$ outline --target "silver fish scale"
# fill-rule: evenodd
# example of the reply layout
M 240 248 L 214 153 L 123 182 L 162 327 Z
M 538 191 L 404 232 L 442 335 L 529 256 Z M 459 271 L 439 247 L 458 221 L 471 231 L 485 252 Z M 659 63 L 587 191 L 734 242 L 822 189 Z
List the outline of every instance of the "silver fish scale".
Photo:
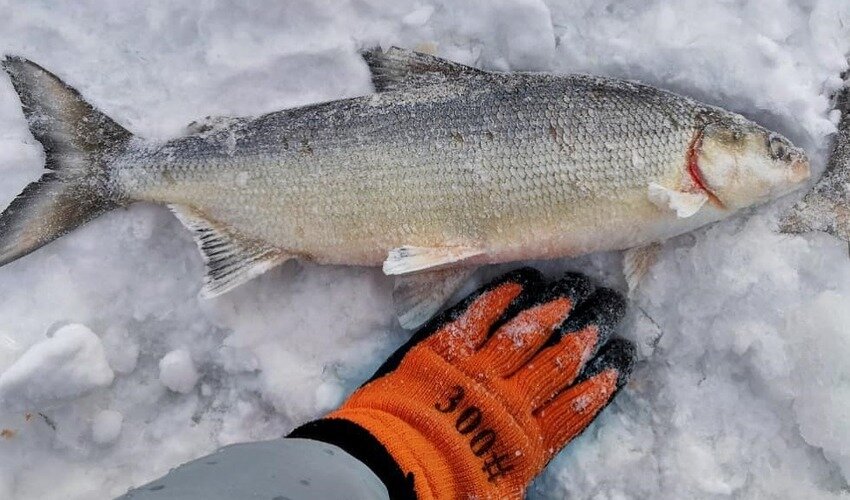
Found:
M 597 77 L 483 73 L 460 77 L 446 84 L 398 90 L 278 112 L 251 120 L 234 120 L 213 131 L 177 139 L 157 147 L 138 146 L 116 161 L 113 180 L 121 195 L 128 199 L 188 205 L 240 237 L 269 243 L 289 253 L 328 263 L 379 265 L 390 249 L 401 246 L 465 246 L 485 249 L 491 261 L 574 254 L 592 250 L 603 229 L 610 249 L 642 244 L 640 232 L 659 217 L 658 209 L 647 200 L 647 184 L 678 182 L 684 172 L 686 150 L 703 107 L 693 101 L 646 86 Z

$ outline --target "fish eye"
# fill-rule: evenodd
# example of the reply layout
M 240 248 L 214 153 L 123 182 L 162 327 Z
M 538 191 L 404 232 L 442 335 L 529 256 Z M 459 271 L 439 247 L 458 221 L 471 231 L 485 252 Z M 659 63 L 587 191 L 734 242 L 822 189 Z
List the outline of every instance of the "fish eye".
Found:
M 775 160 L 786 160 L 790 159 L 790 155 L 791 147 L 785 139 L 776 135 L 772 134 L 767 138 L 767 148 L 771 157 Z

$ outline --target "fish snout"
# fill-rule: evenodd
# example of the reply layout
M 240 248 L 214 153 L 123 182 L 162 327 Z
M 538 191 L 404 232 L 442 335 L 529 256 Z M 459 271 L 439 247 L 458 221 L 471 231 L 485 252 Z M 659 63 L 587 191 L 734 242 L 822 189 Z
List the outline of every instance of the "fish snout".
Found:
M 790 182 L 797 184 L 804 182 L 810 178 L 811 174 L 811 170 L 810 163 L 806 155 L 799 151 L 793 158 L 790 166 L 789 177 Z

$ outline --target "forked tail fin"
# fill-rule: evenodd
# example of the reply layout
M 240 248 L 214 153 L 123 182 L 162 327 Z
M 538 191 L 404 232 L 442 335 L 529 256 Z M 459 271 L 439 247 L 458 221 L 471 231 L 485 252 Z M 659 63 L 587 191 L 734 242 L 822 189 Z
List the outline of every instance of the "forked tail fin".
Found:
M 48 171 L 37 181 L 29 184 L 0 215 L 0 265 L 8 263 L 33 251 L 103 213 L 117 206 L 116 197 L 108 192 L 106 167 L 111 156 L 123 149 L 132 136 L 129 132 L 86 102 L 75 89 L 68 86 L 57 77 L 38 65 L 22 58 L 8 57 L 2 63 L 2 67 L 9 75 L 20 100 L 32 134 L 43 146 L 46 157 L 45 167 Z

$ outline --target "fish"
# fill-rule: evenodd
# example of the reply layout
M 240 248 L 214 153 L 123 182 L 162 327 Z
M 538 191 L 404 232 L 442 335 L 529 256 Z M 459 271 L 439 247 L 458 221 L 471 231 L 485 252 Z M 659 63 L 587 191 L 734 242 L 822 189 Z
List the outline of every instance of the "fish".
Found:
M 799 234 L 816 231 L 823 232 L 850 243 L 850 86 L 850 74 L 844 73 L 844 86 L 833 96 L 834 108 L 841 114 L 836 133 L 832 140 L 832 146 L 823 175 L 806 195 L 785 213 L 780 221 L 779 227 L 781 232 L 789 234 Z
M 795 190 L 811 175 L 805 153 L 781 135 L 729 111 L 638 82 L 587 75 L 491 72 L 415 51 L 395 47 L 362 52 L 374 85 L 374 93 L 243 118 L 213 118 L 194 124 L 185 135 L 166 141 L 144 141 L 102 113 L 56 76 L 23 57 L 7 57 L 2 64 L 16 91 L 33 137 L 44 146 L 46 173 L 23 190 L 0 215 L 0 266 L 19 258 L 110 210 L 138 202 L 166 205 L 193 234 L 206 266 L 201 296 L 215 297 L 292 258 L 330 265 L 381 266 L 385 274 L 396 277 L 394 297 L 400 325 L 410 329 L 429 319 L 478 266 L 489 264 L 576 256 L 598 251 L 626 250 L 627 274 L 640 275 L 651 260 L 643 249 Z

